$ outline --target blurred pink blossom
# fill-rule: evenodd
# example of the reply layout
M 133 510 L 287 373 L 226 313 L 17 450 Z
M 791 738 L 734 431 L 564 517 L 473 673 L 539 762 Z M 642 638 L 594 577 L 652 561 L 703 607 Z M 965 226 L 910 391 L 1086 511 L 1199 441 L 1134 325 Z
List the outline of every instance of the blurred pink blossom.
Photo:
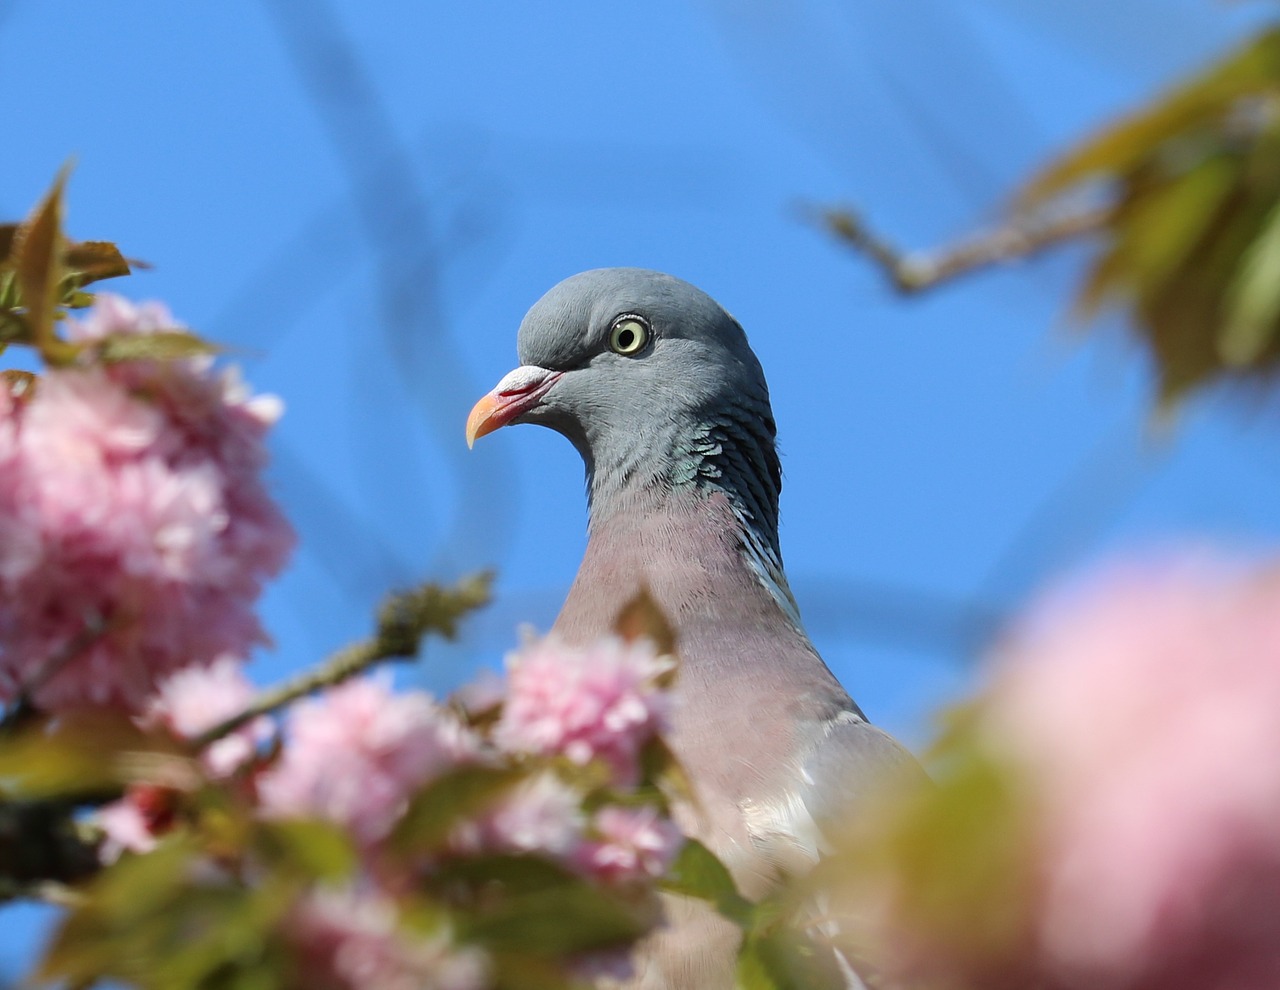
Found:
M 570 647 L 551 636 L 531 643 L 508 657 L 508 699 L 493 736 L 500 747 L 516 752 L 560 754 L 581 765 L 600 758 L 611 770 L 617 784 L 634 784 L 639 772 L 637 757 L 644 743 L 669 725 L 670 694 L 657 686 L 658 677 L 669 669 L 669 661 L 659 656 L 647 639 L 629 643 L 611 636 L 584 648 Z
M 582 809 L 583 794 L 572 789 L 551 772 L 543 772 L 520 784 L 487 811 L 459 825 L 454 831 L 451 843 L 456 850 L 466 852 L 493 852 L 541 855 L 570 862 L 579 855 L 585 821 Z
M 90 622 L 106 622 L 106 629 L 35 690 L 35 704 L 52 712 L 85 705 L 109 705 L 140 712 L 162 675 L 185 666 L 207 664 L 223 653 L 243 654 L 266 638 L 253 611 L 263 581 L 281 568 L 293 543 L 292 531 L 262 484 L 266 431 L 280 411 L 278 401 L 252 399 L 233 374 L 215 375 L 207 358 L 165 362 L 145 360 L 51 369 L 28 398 L 0 397 L 0 700 L 11 700 L 24 686 L 46 676 L 48 662 L 70 648 Z M 110 332 L 144 333 L 175 326 L 164 307 L 101 295 L 85 320 L 71 326 L 70 337 L 86 340 Z
M 685 837 L 678 827 L 654 806 L 628 807 L 609 805 L 598 811 L 592 824 L 598 837 L 583 846 L 577 864 L 588 873 L 611 883 L 624 883 L 652 881 L 665 875 L 684 843 Z
M 103 831 L 103 840 L 97 852 L 102 863 L 113 863 L 126 851 L 142 853 L 149 852 L 155 847 L 157 840 L 148 817 L 140 805 L 126 796 L 104 806 L 97 811 L 94 820 Z
M 220 657 L 207 667 L 191 667 L 180 670 L 163 680 L 143 717 L 144 725 L 162 725 L 178 738 L 191 739 L 244 710 L 253 701 L 256 692 L 238 659 L 228 654 Z M 271 723 L 269 719 L 261 717 L 205 747 L 200 756 L 206 769 L 213 777 L 229 777 L 254 756 L 260 743 L 270 737 Z
M 105 865 L 114 862 L 125 851 L 145 853 L 155 848 L 159 837 L 174 826 L 175 795 L 168 788 L 146 784 L 134 784 L 127 789 L 123 797 L 100 808 L 96 813 L 93 820 L 103 832 L 103 839 L 98 849 L 98 857 Z
M 258 790 L 263 812 L 277 817 L 304 816 L 322 817 L 349 828 L 362 843 L 369 845 L 384 839 L 406 807 L 408 798 L 415 790 L 447 770 L 475 758 L 480 750 L 477 738 L 458 719 L 422 691 L 392 692 L 388 679 L 378 677 L 356 678 L 294 706 L 288 720 L 285 746 L 278 762 L 259 777 Z
M 1027 769 L 1034 788 L 1042 886 L 1036 920 L 1043 973 L 1059 986 L 1133 990 L 1270 989 L 1280 984 L 1280 573 L 1208 556 L 1189 556 L 1116 569 L 1052 596 L 1035 610 L 1006 646 L 986 711 L 992 737 Z
M 424 934 L 402 928 L 396 904 L 375 892 L 318 892 L 302 901 L 287 924 L 296 955 L 297 969 L 287 986 L 309 990 L 478 990 L 489 985 L 487 959 L 479 950 L 452 945 L 446 933 Z

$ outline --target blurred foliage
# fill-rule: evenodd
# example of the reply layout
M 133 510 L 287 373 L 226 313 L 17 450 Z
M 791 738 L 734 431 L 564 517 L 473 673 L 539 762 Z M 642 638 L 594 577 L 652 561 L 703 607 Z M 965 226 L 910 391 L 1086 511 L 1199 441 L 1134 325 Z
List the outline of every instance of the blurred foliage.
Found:
M 1037 884 L 1037 852 L 1029 820 L 1030 802 L 1025 773 L 991 737 L 974 707 L 964 706 L 948 712 L 946 729 L 928 756 L 931 783 L 887 792 L 842 834 L 834 837 L 834 850 L 797 884 L 792 896 L 823 902 L 838 925 L 832 941 L 861 974 L 887 974 L 870 985 L 925 987 L 980 986 L 995 988 L 1037 985 L 1020 967 L 1034 936 L 1032 926 Z
M 0 353 L 12 343 L 36 347 L 43 361 L 54 367 L 75 362 L 85 350 L 93 350 L 96 361 L 112 362 L 150 358 L 169 360 L 214 352 L 214 346 L 190 332 L 179 328 L 148 335 L 115 334 L 91 341 L 68 342 L 57 330 L 69 310 L 90 307 L 94 297 L 84 287 L 102 280 L 128 275 L 142 263 L 126 259 L 114 243 L 103 241 L 73 241 L 63 232 L 63 197 L 68 170 L 64 168 L 40 203 L 24 222 L 0 224 Z M 20 379 L 32 385 L 30 374 L 8 372 L 4 377 L 11 382 Z
M 1079 144 L 1032 179 L 1017 200 L 1019 212 L 1039 212 L 1101 187 L 1109 209 L 1101 229 L 1102 242 L 1076 300 L 1077 312 L 1088 317 L 1109 304 L 1130 307 L 1136 329 L 1154 356 L 1161 403 L 1170 404 L 1192 389 L 1211 382 L 1274 374 L 1280 364 L 1280 29 L 1270 29 L 1157 101 Z

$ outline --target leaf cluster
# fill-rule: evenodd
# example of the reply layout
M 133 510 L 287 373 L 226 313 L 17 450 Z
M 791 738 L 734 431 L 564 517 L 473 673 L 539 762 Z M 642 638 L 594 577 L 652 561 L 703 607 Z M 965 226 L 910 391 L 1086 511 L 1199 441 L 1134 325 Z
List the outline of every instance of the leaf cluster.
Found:
M 64 233 L 64 192 L 68 171 L 65 167 L 39 204 L 22 223 L 0 223 L 0 353 L 13 344 L 33 347 L 45 363 L 55 367 L 75 362 L 85 351 L 92 351 L 95 359 L 106 363 L 142 359 L 170 360 L 215 352 L 213 345 L 187 330 L 176 328 L 142 336 L 118 334 L 91 341 L 68 341 L 58 330 L 68 311 L 91 306 L 95 297 L 85 288 L 102 280 L 129 275 L 143 263 L 126 258 L 114 243 L 106 241 L 74 241 Z M 11 386 L 18 382 L 33 384 L 30 374 L 12 371 L 3 373 Z
M 1102 229 L 1102 242 L 1076 300 L 1077 313 L 1088 316 L 1108 305 L 1121 305 L 1131 311 L 1136 331 L 1155 359 L 1161 403 L 1170 404 L 1192 389 L 1214 381 L 1272 375 L 1280 365 L 1280 29 L 1269 29 L 1153 104 L 1120 121 L 1071 150 L 1032 179 L 1019 197 L 1019 212 L 1033 213 L 1060 207 L 1065 200 L 1099 191 L 1110 206 Z

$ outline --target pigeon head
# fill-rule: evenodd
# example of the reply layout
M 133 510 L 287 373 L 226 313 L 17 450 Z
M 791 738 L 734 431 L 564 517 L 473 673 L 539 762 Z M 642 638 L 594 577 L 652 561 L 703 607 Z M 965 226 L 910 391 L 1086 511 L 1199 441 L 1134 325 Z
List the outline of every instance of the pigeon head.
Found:
M 764 375 L 740 325 L 707 294 L 676 277 L 644 269 L 616 268 L 587 271 L 566 279 L 547 292 L 527 313 L 518 332 L 518 355 L 521 363 L 475 406 L 467 423 L 468 443 L 509 423 L 539 423 L 567 436 L 584 458 L 593 518 L 636 497 L 713 490 L 725 491 L 737 512 L 775 552 L 780 469 L 775 446 L 775 428 Z

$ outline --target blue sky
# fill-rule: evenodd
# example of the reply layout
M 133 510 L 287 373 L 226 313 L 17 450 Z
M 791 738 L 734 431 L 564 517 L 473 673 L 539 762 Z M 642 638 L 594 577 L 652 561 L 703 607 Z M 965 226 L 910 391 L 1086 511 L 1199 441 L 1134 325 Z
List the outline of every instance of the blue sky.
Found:
M 156 268 L 117 285 L 132 298 L 164 298 L 185 322 L 229 344 L 255 387 L 286 399 L 272 477 L 304 540 L 293 566 L 264 600 L 277 648 L 255 660 L 255 676 L 269 682 L 366 632 L 372 607 L 388 587 L 491 565 L 500 569 L 499 603 L 475 623 L 463 648 L 432 650 L 410 677 L 441 691 L 514 644 L 517 624 L 550 625 L 585 543 L 581 463 L 561 437 L 528 426 L 500 432 L 467 452 L 462 429 L 470 404 L 515 364 L 514 334 L 522 313 L 555 281 L 585 268 L 624 264 L 664 269 L 704 287 L 742 321 L 768 373 L 784 451 L 783 550 L 792 583 L 818 647 L 870 715 L 916 745 L 929 738 L 929 711 L 966 690 L 979 646 L 973 619 L 1009 611 L 1052 574 L 1117 549 L 1195 536 L 1265 547 L 1276 539 L 1274 408 L 1213 396 L 1193 403 L 1169 436 L 1147 426 L 1148 372 L 1118 325 L 1082 340 L 1062 317 L 1082 256 L 1075 250 L 905 301 L 802 218 L 805 204 L 857 204 L 883 233 L 925 247 L 995 219 L 1011 185 L 1056 149 L 1221 50 L 1264 15 L 1263 5 L 1186 0 L 913 0 L 507 4 L 275 0 L 188 4 L 0 0 L 0 68 L 9 110 L 0 211 L 17 218 L 38 198 L 61 163 L 75 156 L 68 227 L 77 238 L 110 238 Z M 0 967 L 27 953 L 33 912 L 8 911 L 0 936 Z

